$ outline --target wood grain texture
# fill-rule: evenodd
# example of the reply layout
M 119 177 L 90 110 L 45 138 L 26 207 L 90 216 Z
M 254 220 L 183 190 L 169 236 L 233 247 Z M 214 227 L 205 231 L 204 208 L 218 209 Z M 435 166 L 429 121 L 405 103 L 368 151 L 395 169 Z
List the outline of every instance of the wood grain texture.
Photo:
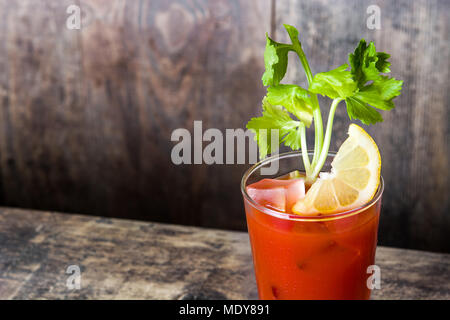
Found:
M 65 27 L 66 9 L 72 1 L 2 1 L 0 9 L 5 19 L 1 19 L 0 52 L 0 92 L 2 96 L 0 108 L 0 138 L 1 198 L 6 205 L 93 214 L 239 229 L 245 229 L 245 219 L 239 187 L 239 181 L 246 166 L 174 165 L 171 160 L 171 133 L 178 128 L 192 129 L 194 120 L 203 120 L 203 128 L 241 128 L 246 117 L 257 112 L 264 92 L 260 79 L 263 68 L 263 50 L 265 43 L 265 31 L 270 28 L 270 0 L 196 1 L 79 1 L 83 18 L 81 30 L 69 30 Z
M 250 246 L 247 233 L 96 217 L 1 208 L 0 213 L 0 299 L 257 299 L 257 292 L 254 278 Z M 376 261 L 381 270 L 381 289 L 373 292 L 372 299 L 450 299 L 450 255 L 382 247 L 378 247 Z M 78 265 L 81 270 L 81 290 L 70 290 L 65 286 L 68 276 L 65 272 L 69 265 Z
M 238 185 L 247 165 L 173 165 L 169 155 L 173 146 L 170 137 L 175 128 L 186 128 L 192 132 L 193 120 L 203 120 L 203 129 L 243 128 L 248 119 L 260 113 L 260 99 L 265 94 L 260 79 L 264 69 L 263 56 L 266 30 L 282 39 L 281 23 L 290 23 L 298 27 L 314 73 L 345 63 L 345 58 L 362 36 L 376 41 L 377 47 L 392 54 L 393 75 L 405 81 L 404 93 L 397 101 L 397 109 L 383 113 L 386 122 L 369 129 L 380 147 L 383 159 L 383 174 L 386 184 L 380 234 L 381 244 L 450 252 L 449 147 L 448 77 L 449 63 L 448 26 L 449 1 L 397 1 L 320 0 L 316 1 L 226 0 L 148 0 L 136 1 L 114 0 L 26 0 L 16 1 L 0 0 L 0 203 L 5 205 L 232 229 L 245 230 L 245 216 Z M 378 4 L 382 11 L 382 30 L 372 32 L 366 28 L 366 9 L 369 4 Z M 82 30 L 66 29 L 66 8 L 73 3 L 81 5 Z M 338 111 L 333 142 L 333 150 L 343 141 L 348 121 L 342 106 Z M 301 83 L 305 80 L 298 69 L 291 69 L 288 77 Z
M 391 75 L 404 81 L 402 95 L 395 99 L 396 109 L 382 113 L 384 122 L 366 128 L 378 144 L 382 158 L 382 173 L 385 183 L 379 238 L 380 244 L 450 252 L 450 199 L 447 194 L 450 189 L 449 98 L 449 72 L 450 68 L 449 21 L 450 2 L 441 0 L 396 1 L 348 0 L 325 0 L 313 1 L 292 0 L 277 2 L 276 22 L 277 26 L 275 34 L 279 40 L 288 41 L 282 23 L 292 24 L 298 28 L 303 46 L 314 73 L 327 71 L 348 62 L 348 53 L 352 52 L 361 38 L 375 42 L 377 50 L 391 53 Z M 343 103 L 336 111 L 331 150 L 336 150 L 345 139 L 349 120 Z M 369 16 L 366 12 L 369 5 L 378 5 L 381 11 L 381 30 L 368 30 L 366 20 Z M 307 85 L 300 63 L 293 63 L 286 81 Z M 321 105 L 330 106 L 330 100 L 321 99 Z M 308 145 L 313 145 L 313 135 L 311 131 Z M 323 115 L 325 124 L 328 107 Z

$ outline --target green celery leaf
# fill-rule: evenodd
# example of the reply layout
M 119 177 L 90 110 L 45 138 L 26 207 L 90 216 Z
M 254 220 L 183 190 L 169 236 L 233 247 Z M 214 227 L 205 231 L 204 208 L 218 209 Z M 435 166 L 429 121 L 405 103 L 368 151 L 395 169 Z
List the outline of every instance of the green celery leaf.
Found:
M 385 110 L 392 110 L 395 106 L 393 100 L 396 96 L 400 95 L 403 82 L 383 75 L 381 74 L 390 72 L 390 63 L 386 60 L 391 56 L 383 52 L 377 52 L 374 43 L 370 42 L 367 46 L 366 40 L 362 39 L 353 53 L 349 54 L 349 61 L 351 68 L 351 73 L 354 80 L 358 85 L 358 89 L 355 91 L 354 95 L 346 99 L 347 109 L 350 119 L 358 119 L 367 124 L 371 124 L 377 122 L 382 121 L 382 117 L 374 108 Z
M 358 92 L 353 96 L 359 99 L 376 108 L 384 110 L 389 110 L 394 108 L 395 106 L 392 99 L 399 95 L 400 95 L 403 81 L 396 80 L 395 78 L 389 78 L 384 76 L 377 80 L 371 84 L 364 87 Z
M 295 51 L 296 46 L 300 46 L 301 45 L 298 38 L 298 31 L 295 27 L 288 25 L 283 25 L 288 33 L 291 40 L 292 44 L 279 43 L 273 40 L 266 33 L 266 48 L 264 54 L 265 67 L 265 71 L 262 77 L 262 81 L 264 86 L 273 86 L 278 85 L 285 75 L 286 73 L 288 62 L 288 55 L 289 51 Z
M 363 123 L 367 125 L 373 124 L 377 122 L 382 122 L 383 119 L 379 112 L 374 109 L 368 105 L 363 101 L 355 97 L 348 97 L 345 99 L 347 108 L 347 112 L 351 120 L 354 119 L 358 119 Z
M 262 77 L 262 81 L 265 86 L 274 85 L 278 85 L 283 78 L 285 74 L 287 69 L 288 59 L 288 53 L 291 49 L 291 45 L 282 44 L 274 41 L 266 35 L 267 38 L 266 47 L 264 54 L 265 67 L 265 71 Z
M 382 73 L 390 73 L 391 71 L 389 67 L 392 64 L 386 60 L 391 56 L 389 54 L 382 52 L 377 52 L 377 55 L 378 59 L 376 63 L 376 68 Z
M 310 96 L 307 90 L 295 85 L 280 84 L 280 85 L 269 87 L 267 93 L 267 102 L 273 105 L 281 105 L 285 107 L 287 111 L 294 115 L 308 127 L 310 126 L 313 118 L 312 104 Z
M 351 72 L 354 80 L 358 83 L 358 87 L 362 87 L 369 81 L 375 81 L 381 77 L 380 73 L 387 73 L 391 72 L 389 68 L 390 64 L 387 60 L 390 55 L 383 52 L 377 52 L 374 43 L 370 42 L 368 46 L 365 40 L 361 39 L 354 53 L 349 54 L 349 61 L 351 68 Z
M 271 105 L 266 98 L 263 101 L 263 113 L 261 117 L 253 118 L 247 123 L 247 128 L 255 133 L 255 139 L 257 142 L 259 147 L 260 159 L 264 158 L 268 154 L 278 150 L 280 142 L 284 142 L 285 145 L 295 150 L 300 149 L 300 141 L 298 128 L 301 124 L 301 122 L 292 119 L 289 114 L 282 106 L 276 105 Z M 271 129 L 279 130 L 278 131 L 279 140 L 273 144 L 271 138 Z M 262 133 L 261 129 L 265 130 L 266 134 Z
M 356 83 L 353 79 L 352 74 L 347 69 L 349 65 L 345 64 L 331 71 L 319 73 L 315 75 L 311 84 L 308 91 L 326 96 L 332 99 L 339 98 L 345 98 L 352 95 L 357 87 Z
M 284 145 L 289 147 L 293 150 L 297 150 L 301 148 L 301 134 L 300 127 L 297 127 L 297 129 L 290 131 L 286 134 L 282 141 L 283 141 Z
M 298 38 L 298 34 L 299 34 L 298 30 L 294 27 L 290 25 L 286 24 L 282 25 L 284 26 L 290 38 L 293 45 L 301 45 L 301 44 Z

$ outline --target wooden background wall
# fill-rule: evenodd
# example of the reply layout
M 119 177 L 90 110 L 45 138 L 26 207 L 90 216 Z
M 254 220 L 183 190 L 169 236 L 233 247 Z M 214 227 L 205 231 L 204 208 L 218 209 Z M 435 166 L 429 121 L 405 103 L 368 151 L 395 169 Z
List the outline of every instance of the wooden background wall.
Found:
M 263 56 L 266 31 L 279 40 L 285 40 L 281 24 L 288 23 L 300 28 L 300 36 L 314 72 L 326 71 L 343 63 L 361 37 L 375 41 L 378 49 L 392 53 L 392 75 L 405 81 L 403 95 L 397 99 L 397 109 L 383 113 L 385 122 L 368 129 L 381 148 L 386 186 L 380 230 L 380 243 L 386 245 L 450 252 L 449 149 L 449 1 L 441 0 L 392 1 L 360 0 L 288 0 L 284 1 L 254 0 L 0 0 L 0 205 L 63 211 L 241 230 L 245 230 L 245 217 L 239 187 L 240 178 L 248 165 L 174 165 L 171 161 L 171 134 L 177 127 L 192 130 L 194 120 L 202 120 L 204 129 L 243 128 L 247 119 L 258 114 L 264 90 L 260 80 L 264 67 Z M 337 110 L 332 150 L 343 141 L 349 121 L 344 107 Z M 82 15 L 81 31 L 66 29 L 67 7 L 72 4 L 80 5 Z M 366 26 L 366 7 L 376 3 L 381 9 L 381 30 L 369 30 Z M 291 69 L 288 79 L 305 84 L 302 71 Z

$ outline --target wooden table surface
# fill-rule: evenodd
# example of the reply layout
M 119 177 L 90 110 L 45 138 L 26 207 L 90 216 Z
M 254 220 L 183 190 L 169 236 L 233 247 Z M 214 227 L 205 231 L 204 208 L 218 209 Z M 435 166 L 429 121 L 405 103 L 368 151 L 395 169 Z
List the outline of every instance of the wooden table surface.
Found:
M 257 293 L 253 270 L 248 234 L 243 232 L 236 232 L 116 219 L 5 208 L 0 208 L 0 299 L 257 299 Z M 373 292 L 373 299 L 450 299 L 450 255 L 383 247 L 378 247 L 376 261 L 381 269 L 381 289 Z M 71 289 L 67 288 L 67 267 L 75 264 L 81 269 L 81 289 Z

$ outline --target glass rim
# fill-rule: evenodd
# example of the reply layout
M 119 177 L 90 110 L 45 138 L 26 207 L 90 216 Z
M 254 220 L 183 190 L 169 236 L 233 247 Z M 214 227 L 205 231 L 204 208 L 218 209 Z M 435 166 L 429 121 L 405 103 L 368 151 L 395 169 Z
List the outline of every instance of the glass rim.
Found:
M 363 205 L 352 209 L 332 214 L 319 216 L 302 216 L 294 214 L 285 213 L 262 206 L 252 199 L 247 193 L 245 184 L 250 176 L 257 170 L 266 164 L 275 160 L 280 160 L 283 158 L 298 156 L 302 156 L 302 151 L 291 151 L 271 156 L 256 163 L 248 169 L 245 172 L 241 180 L 241 193 L 243 194 L 244 200 L 248 202 L 254 208 L 263 213 L 286 220 L 295 221 L 308 221 L 312 222 L 325 221 L 340 219 L 354 215 L 355 215 L 369 208 L 379 201 L 384 191 L 384 179 L 380 174 L 380 182 L 377 191 L 370 201 Z M 329 151 L 327 157 L 336 155 L 336 152 Z M 308 155 L 313 155 L 315 151 L 308 150 Z

